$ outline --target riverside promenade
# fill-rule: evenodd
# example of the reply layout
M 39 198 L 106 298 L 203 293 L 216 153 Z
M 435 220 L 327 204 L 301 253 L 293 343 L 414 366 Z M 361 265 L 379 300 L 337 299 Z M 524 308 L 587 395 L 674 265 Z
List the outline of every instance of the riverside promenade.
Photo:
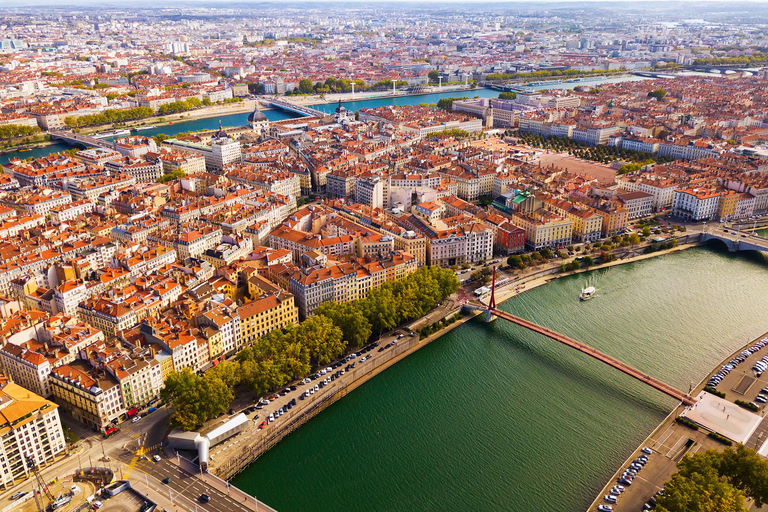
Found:
M 253 421 L 247 429 L 219 445 L 212 447 L 210 453 L 209 472 L 224 480 L 228 480 L 235 476 L 287 436 L 320 412 L 359 386 L 417 350 L 462 324 L 474 318 L 478 313 L 470 313 L 455 322 L 426 338 L 407 335 L 409 329 L 415 331 L 462 311 L 464 303 L 462 299 L 448 298 L 443 305 L 427 315 L 383 336 L 378 340 L 379 346 L 367 354 L 368 358 L 364 363 L 358 357 L 356 367 L 302 401 L 299 396 L 320 381 L 312 381 L 308 384 L 296 383 L 297 389 L 286 396 L 281 396 L 262 409 L 248 415 Z M 545 284 L 560 277 L 638 261 L 688 249 L 698 245 L 698 234 L 680 236 L 680 245 L 674 248 L 649 254 L 642 254 L 576 271 L 560 273 L 557 266 L 543 269 L 535 269 L 522 275 L 515 276 L 497 290 L 497 303 L 502 303 L 519 294 Z M 259 428 L 262 421 L 295 398 L 296 405 L 263 428 Z M 236 412 L 249 406 L 251 402 L 238 401 L 233 407 Z M 205 431 L 214 428 L 228 419 L 228 417 L 206 426 Z M 397 343 L 379 353 L 378 349 L 392 342 Z

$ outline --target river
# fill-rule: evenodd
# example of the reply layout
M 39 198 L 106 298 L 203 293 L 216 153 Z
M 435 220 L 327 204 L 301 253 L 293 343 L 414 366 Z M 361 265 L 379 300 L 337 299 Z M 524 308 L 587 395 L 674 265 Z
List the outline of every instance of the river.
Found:
M 499 320 L 489 325 L 474 320 L 430 344 L 340 400 L 281 442 L 233 480 L 234 484 L 282 512 L 317 511 L 444 511 L 577 512 L 585 509 L 612 473 L 675 406 L 670 398 L 598 362 L 546 338 Z M 604 273 L 567 277 L 527 292 L 504 305 L 504 309 L 581 340 L 683 390 L 700 379 L 731 352 L 768 329 L 765 306 L 768 301 L 768 260 L 762 255 L 732 255 L 701 247 L 652 259 L 614 267 Z M 588 302 L 577 301 L 578 291 L 587 279 L 597 281 L 598 296 Z
M 479 89 L 468 91 L 457 91 L 411 96 L 387 97 L 375 99 L 343 102 L 347 109 L 356 110 L 363 108 L 373 108 L 385 105 L 413 105 L 421 103 L 435 103 L 442 98 L 467 96 L 472 97 L 498 97 L 498 91 L 487 89 Z M 223 126 L 246 126 L 248 112 L 214 117 L 176 122 L 172 124 L 158 126 L 136 133 L 145 136 L 153 136 L 161 133 L 173 136 L 181 132 L 207 130 L 217 128 L 220 120 Z M 0 165 L 6 164 L 12 158 L 36 158 L 73 148 L 67 144 L 57 143 L 45 146 L 37 147 L 25 152 L 10 152 L 0 156 Z M 588 86 L 625 81 L 643 80 L 645 78 L 632 76 L 614 78 L 585 80 L 578 83 L 566 83 L 524 87 L 531 90 L 572 88 L 578 86 Z M 293 118 L 298 116 L 279 110 L 273 109 L 263 111 L 267 118 L 271 121 L 275 121 Z M 320 104 L 311 106 L 330 113 L 336 108 L 336 104 Z

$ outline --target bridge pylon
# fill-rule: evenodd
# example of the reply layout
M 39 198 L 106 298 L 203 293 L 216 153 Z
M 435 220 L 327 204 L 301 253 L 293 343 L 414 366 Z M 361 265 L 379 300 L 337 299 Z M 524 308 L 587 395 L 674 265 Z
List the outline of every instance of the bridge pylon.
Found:
M 486 315 L 485 322 L 489 323 L 497 318 L 497 317 L 490 312 L 496 308 L 495 288 L 496 286 L 496 266 L 493 267 L 492 279 L 491 294 L 489 300 L 488 306 L 486 309 Z

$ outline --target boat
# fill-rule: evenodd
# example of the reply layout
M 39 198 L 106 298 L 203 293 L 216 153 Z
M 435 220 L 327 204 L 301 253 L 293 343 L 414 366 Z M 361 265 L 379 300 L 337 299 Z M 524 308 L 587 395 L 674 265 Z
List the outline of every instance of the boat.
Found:
M 31 148 L 27 147 L 25 148 L 21 148 L 15 151 L 20 152 L 24 152 L 31 151 Z
M 147 130 L 154 128 L 154 126 L 145 126 L 141 127 L 137 127 L 133 128 L 134 133 L 135 132 Z
M 93 138 L 99 139 L 118 136 L 126 135 L 130 135 L 130 130 L 126 129 L 120 129 L 122 130 L 117 130 L 110 132 L 105 132 L 97 134 L 92 135 Z
M 594 296 L 596 292 L 596 288 L 592 286 L 588 286 L 588 287 L 582 289 L 580 295 L 579 294 L 579 299 L 583 301 L 589 300 L 594 297 Z

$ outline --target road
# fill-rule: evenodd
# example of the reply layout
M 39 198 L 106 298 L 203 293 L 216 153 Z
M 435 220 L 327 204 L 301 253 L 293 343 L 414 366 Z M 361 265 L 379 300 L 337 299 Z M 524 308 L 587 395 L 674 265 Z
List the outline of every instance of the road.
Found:
M 252 512 L 251 509 L 233 499 L 229 496 L 207 485 L 199 479 L 182 470 L 175 464 L 163 459 L 159 463 L 149 458 L 137 461 L 133 467 L 132 478 L 139 480 L 143 479 L 147 486 L 166 496 L 171 502 L 188 511 L 236 512 Z M 201 503 L 198 498 L 203 494 L 207 494 L 211 500 L 207 503 Z M 162 480 L 169 476 L 171 480 L 169 484 L 163 484 Z

